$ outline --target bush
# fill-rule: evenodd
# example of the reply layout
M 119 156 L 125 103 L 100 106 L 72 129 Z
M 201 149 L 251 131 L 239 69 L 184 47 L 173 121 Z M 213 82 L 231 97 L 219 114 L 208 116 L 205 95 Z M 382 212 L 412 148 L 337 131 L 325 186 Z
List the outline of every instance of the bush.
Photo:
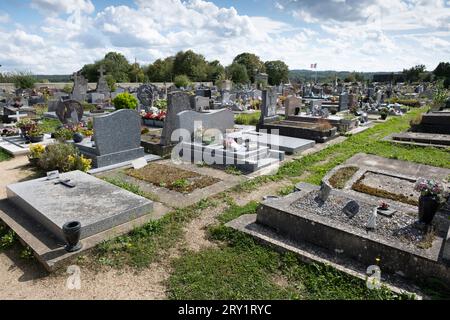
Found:
M 41 169 L 45 171 L 49 171 L 58 170 L 61 172 L 67 172 L 76 170 L 80 170 L 86 172 L 91 168 L 91 160 L 87 159 L 80 155 L 76 147 L 70 144 L 58 143 L 56 144 L 48 145 L 45 149 L 45 151 L 41 153 L 39 160 L 37 162 L 37 166 Z
M 132 95 L 128 93 L 121 93 L 116 96 L 112 101 L 114 105 L 117 110 L 124 109 L 136 109 L 138 105 L 138 100 Z
M 261 114 L 260 112 L 253 112 L 255 113 L 244 114 L 240 114 L 235 117 L 235 123 L 239 125 L 252 125 L 256 126 L 259 122 Z
M 184 88 L 188 87 L 191 83 L 191 82 L 188 76 L 184 75 L 179 75 L 175 77 L 174 82 L 175 86 L 179 88 L 184 87 Z
M 37 78 L 31 74 L 23 72 L 15 73 L 12 77 L 14 84 L 17 89 L 30 89 L 34 88 L 34 84 L 37 82 Z

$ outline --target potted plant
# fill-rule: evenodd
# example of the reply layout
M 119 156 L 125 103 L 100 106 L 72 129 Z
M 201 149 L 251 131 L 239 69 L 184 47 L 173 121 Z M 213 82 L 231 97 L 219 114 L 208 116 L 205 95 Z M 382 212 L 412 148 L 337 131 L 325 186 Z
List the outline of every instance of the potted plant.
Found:
M 25 119 L 21 120 L 16 123 L 16 127 L 20 129 L 20 136 L 23 138 L 27 139 L 29 131 L 35 126 L 34 122 L 29 119 Z
M 335 108 L 331 108 L 330 111 L 331 115 L 336 115 L 338 110 Z
M 443 185 L 433 180 L 429 180 L 421 178 L 417 180 L 414 190 L 420 192 L 419 203 L 419 221 L 427 224 L 431 223 L 433 219 L 435 214 L 444 200 L 446 196 Z
M 29 130 L 27 135 L 31 143 L 35 143 L 42 142 L 44 139 L 44 133 L 42 129 L 39 125 L 36 124 Z
M 386 120 L 388 115 L 388 111 L 387 108 L 382 108 L 379 113 L 380 115 L 381 120 Z

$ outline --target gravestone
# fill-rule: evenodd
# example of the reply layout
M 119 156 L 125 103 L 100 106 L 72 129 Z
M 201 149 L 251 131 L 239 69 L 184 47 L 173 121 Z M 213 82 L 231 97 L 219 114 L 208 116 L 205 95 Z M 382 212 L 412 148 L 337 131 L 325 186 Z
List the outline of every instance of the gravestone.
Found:
M 88 83 L 87 79 L 80 73 L 78 72 L 73 74 L 72 78 L 74 81 L 73 90 L 72 88 L 71 98 L 72 100 L 81 101 L 85 101 L 88 89 Z
M 98 103 L 102 103 L 105 99 L 105 95 L 101 93 L 93 92 L 87 95 L 89 103 L 94 103 L 92 104 Z
M 339 111 L 343 111 L 348 110 L 349 102 L 349 95 L 347 93 L 343 93 L 339 95 Z
M 171 145 L 171 136 L 174 130 L 177 129 L 177 114 L 183 111 L 192 110 L 190 101 L 190 97 L 187 93 L 183 92 L 173 92 L 168 95 L 168 103 L 167 114 L 164 122 L 164 126 L 162 131 L 160 145 Z
M 192 96 L 190 97 L 191 103 L 191 108 L 199 112 L 209 109 L 210 105 L 210 100 L 208 97 L 198 96 Z
M 200 88 L 196 90 L 195 93 L 196 96 L 206 97 L 210 99 L 212 96 L 212 94 L 211 89 L 205 88 Z
M 234 113 L 227 109 L 223 109 L 206 112 L 198 112 L 190 110 L 184 111 L 177 114 L 177 128 L 182 128 L 189 131 L 191 134 L 194 133 L 194 122 L 201 123 L 202 130 L 216 129 L 225 134 L 227 129 L 234 129 Z
M 154 102 L 158 92 L 156 87 L 150 84 L 144 84 L 139 87 L 137 91 L 137 96 L 140 102 L 145 109 L 148 110 L 153 107 Z
M 61 100 L 58 104 L 55 111 L 58 118 L 63 124 L 69 124 L 74 125 L 78 124 L 81 120 L 83 116 L 84 111 L 82 106 L 80 102 L 73 100 L 67 100 L 63 101 Z
M 261 112 L 260 123 L 263 124 L 267 122 L 271 122 L 277 120 L 278 120 L 277 111 L 276 113 L 277 104 L 277 100 L 278 96 L 277 92 L 276 87 L 267 87 L 267 89 L 262 91 L 262 97 Z
M 98 168 L 137 159 L 144 156 L 144 149 L 140 146 L 141 132 L 141 119 L 138 113 L 134 110 L 124 109 L 105 115 L 94 117 L 93 123 L 94 135 L 94 141 L 86 139 L 76 145 L 82 153 L 93 160 L 94 166 Z
M 300 99 L 295 96 L 289 95 L 284 102 L 285 110 L 285 115 L 286 117 L 300 114 L 301 106 L 301 99 Z
M 105 97 L 109 97 L 110 95 L 110 89 L 108 84 L 106 80 L 106 78 L 104 74 L 105 70 L 103 64 L 98 71 L 100 74 L 100 76 L 97 85 L 96 92 L 100 94 L 104 94 Z

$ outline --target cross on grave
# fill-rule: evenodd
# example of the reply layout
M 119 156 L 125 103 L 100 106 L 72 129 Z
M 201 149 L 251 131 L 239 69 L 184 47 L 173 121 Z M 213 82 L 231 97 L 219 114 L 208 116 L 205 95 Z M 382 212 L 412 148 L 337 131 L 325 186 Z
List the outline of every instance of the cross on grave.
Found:
M 100 72 L 100 77 L 104 77 L 104 72 L 106 71 L 103 65 L 101 65 L 101 66 L 98 70 L 99 74 Z
M 12 119 L 16 119 L 16 121 L 19 121 L 21 117 L 22 118 L 29 116 L 27 114 L 23 114 L 22 112 L 22 114 L 18 111 L 17 110 L 15 115 L 9 115 L 8 117 Z

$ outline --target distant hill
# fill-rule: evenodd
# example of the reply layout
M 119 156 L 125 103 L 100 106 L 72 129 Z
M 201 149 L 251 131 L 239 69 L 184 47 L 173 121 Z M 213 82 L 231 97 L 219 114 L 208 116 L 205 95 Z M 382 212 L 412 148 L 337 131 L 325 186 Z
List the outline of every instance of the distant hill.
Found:
M 70 82 L 71 80 L 71 75 L 38 75 L 34 76 L 39 80 L 37 81 L 49 80 L 47 81 L 53 83 L 64 82 Z
M 343 79 L 350 75 L 353 72 L 345 71 L 333 71 L 317 71 L 317 80 L 321 82 L 334 82 L 336 75 L 338 79 Z M 316 71 L 308 70 L 302 69 L 304 70 L 290 70 L 289 75 L 289 79 L 292 81 L 308 81 L 315 80 L 316 75 Z M 363 76 L 365 80 L 372 80 L 374 74 L 391 74 L 391 72 L 356 72 Z

